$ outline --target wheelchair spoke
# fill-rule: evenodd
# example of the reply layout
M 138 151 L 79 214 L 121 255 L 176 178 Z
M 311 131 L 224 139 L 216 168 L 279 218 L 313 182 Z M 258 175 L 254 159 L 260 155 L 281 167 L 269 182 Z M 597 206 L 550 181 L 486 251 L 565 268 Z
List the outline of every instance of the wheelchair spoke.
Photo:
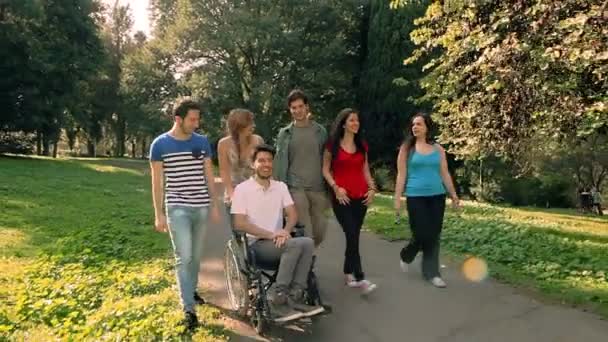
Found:
M 225 254 L 225 271 L 227 284 L 227 290 L 230 303 L 233 309 L 242 313 L 247 310 L 248 296 L 248 289 L 247 282 L 239 264 L 237 255 L 232 247 L 232 245 L 229 241 Z

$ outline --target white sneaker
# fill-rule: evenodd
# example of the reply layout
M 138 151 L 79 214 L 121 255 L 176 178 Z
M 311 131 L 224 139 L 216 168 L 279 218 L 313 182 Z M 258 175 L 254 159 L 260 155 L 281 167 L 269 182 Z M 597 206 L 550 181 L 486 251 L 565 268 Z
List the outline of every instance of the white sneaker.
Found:
M 375 290 L 376 290 L 377 286 L 377 285 L 373 283 L 368 280 L 364 279 L 359 282 L 360 284 L 360 286 L 358 287 L 362 288 L 362 294 L 365 295 L 369 294 Z
M 443 279 L 439 277 L 435 277 L 431 279 L 431 283 L 436 287 L 441 288 L 445 288 L 447 285 Z
M 352 274 L 349 274 L 345 275 L 345 285 L 351 288 L 357 288 L 361 286 L 360 281 L 357 281 Z
M 400 268 L 403 273 L 407 273 L 409 269 L 409 265 L 405 262 L 401 260 L 400 259 L 399 264 Z
M 351 288 L 357 288 L 361 287 L 361 281 L 351 280 L 346 282 L 346 285 Z

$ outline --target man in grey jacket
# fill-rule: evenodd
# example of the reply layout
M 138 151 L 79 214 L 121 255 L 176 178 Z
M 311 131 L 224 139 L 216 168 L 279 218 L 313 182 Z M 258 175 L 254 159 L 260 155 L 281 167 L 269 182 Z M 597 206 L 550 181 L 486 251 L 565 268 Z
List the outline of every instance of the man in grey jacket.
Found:
M 323 126 L 310 119 L 310 110 L 307 96 L 300 90 L 291 90 L 286 101 L 293 120 L 290 124 L 280 130 L 276 142 L 277 154 L 275 158 L 274 178 L 287 184 L 294 201 L 300 224 L 304 226 L 307 235 L 313 239 L 317 248 L 324 239 L 327 226 L 327 220 L 325 212 L 329 205 L 324 179 L 322 175 L 322 156 L 327 137 L 327 132 Z

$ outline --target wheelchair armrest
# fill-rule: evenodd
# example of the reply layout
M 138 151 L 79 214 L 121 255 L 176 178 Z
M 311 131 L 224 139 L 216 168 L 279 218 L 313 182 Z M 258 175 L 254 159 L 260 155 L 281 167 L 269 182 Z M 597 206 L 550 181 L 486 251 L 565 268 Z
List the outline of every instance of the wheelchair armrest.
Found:
M 235 229 L 232 229 L 232 234 L 233 238 L 240 246 L 244 246 L 245 248 L 248 246 L 248 242 L 247 235 L 246 233 Z

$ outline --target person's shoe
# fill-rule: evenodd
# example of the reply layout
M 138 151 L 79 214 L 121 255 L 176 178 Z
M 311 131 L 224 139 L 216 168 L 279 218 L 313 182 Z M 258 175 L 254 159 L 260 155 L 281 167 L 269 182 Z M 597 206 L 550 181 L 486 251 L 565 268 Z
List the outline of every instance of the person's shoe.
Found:
M 289 306 L 295 310 L 301 312 L 304 318 L 305 317 L 309 317 L 317 315 L 324 312 L 325 310 L 323 307 L 319 306 L 313 306 L 306 304 L 302 302 L 297 302 L 290 299 L 289 302 Z
M 321 313 L 325 311 L 324 307 L 314 305 L 310 305 L 306 304 L 304 298 L 303 291 L 294 291 L 290 297 L 289 295 L 288 302 L 289 306 L 298 311 L 302 312 L 304 317 L 310 317 Z
M 433 285 L 438 288 L 443 288 L 447 287 L 447 285 L 443 279 L 439 277 L 435 277 L 431 279 L 432 286 Z
M 296 310 L 292 308 L 287 304 L 277 304 L 270 302 L 270 309 L 275 322 L 280 323 L 286 322 L 299 319 L 305 317 L 304 313 Z
M 206 302 L 196 291 L 194 295 L 194 300 L 197 305 L 201 305 L 206 304 Z
M 359 282 L 359 286 L 362 290 L 362 294 L 365 295 L 369 294 L 375 290 L 376 290 L 377 286 L 377 285 L 369 281 L 369 280 L 364 279 L 360 281 Z
M 402 260 L 400 260 L 399 263 L 400 268 L 403 273 L 407 273 L 409 269 L 409 265 L 405 262 Z
M 187 311 L 186 310 L 185 315 L 184 323 L 186 327 L 186 329 L 191 331 L 195 329 L 198 325 L 198 320 L 196 314 L 193 312 Z
M 345 277 L 345 285 L 351 288 L 359 288 L 361 284 L 360 283 L 360 282 L 356 280 L 354 276 L 351 274 L 346 274 Z
M 283 292 L 276 292 L 269 300 L 270 310 L 275 322 L 281 323 L 282 322 L 286 322 L 298 319 L 304 317 L 304 314 L 301 312 L 296 310 L 289 306 L 288 301 L 287 295 Z

